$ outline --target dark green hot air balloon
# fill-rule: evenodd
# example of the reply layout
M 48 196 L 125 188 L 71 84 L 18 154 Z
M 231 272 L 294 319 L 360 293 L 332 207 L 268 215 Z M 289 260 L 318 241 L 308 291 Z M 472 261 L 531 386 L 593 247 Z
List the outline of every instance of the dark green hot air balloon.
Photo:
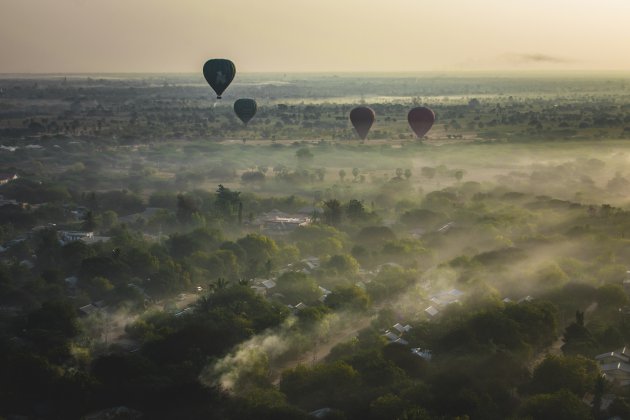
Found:
M 234 78 L 236 70 L 233 62 L 226 59 L 210 59 L 203 65 L 203 73 L 206 80 L 216 93 L 217 95 L 217 99 L 221 99 L 222 94 L 232 81 Z
M 243 98 L 235 101 L 234 106 L 234 110 L 239 119 L 245 124 L 246 124 L 253 118 L 256 113 L 257 109 L 257 102 L 253 99 Z

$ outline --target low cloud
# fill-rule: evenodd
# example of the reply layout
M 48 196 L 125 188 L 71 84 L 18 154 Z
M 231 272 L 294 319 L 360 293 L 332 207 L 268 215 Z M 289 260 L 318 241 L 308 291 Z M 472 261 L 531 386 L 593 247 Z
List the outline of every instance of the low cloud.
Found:
M 509 54 L 505 54 L 501 56 L 502 60 L 508 62 L 521 64 L 534 63 L 564 64 L 569 63 L 574 63 L 575 60 L 564 57 L 550 55 L 539 53 L 530 53 L 526 54 L 520 53 L 511 53 Z

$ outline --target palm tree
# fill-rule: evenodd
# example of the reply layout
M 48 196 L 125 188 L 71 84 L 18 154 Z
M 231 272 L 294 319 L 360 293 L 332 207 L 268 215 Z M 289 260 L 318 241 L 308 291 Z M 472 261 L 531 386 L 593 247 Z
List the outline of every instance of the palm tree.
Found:
M 342 213 L 342 207 L 339 201 L 335 199 L 331 199 L 324 202 L 324 218 L 327 224 L 329 224 L 333 226 L 337 226 L 341 221 Z
M 221 290 L 225 289 L 228 285 L 229 282 L 224 278 L 223 277 L 219 277 L 213 284 L 212 281 L 209 285 L 209 289 L 215 292 Z

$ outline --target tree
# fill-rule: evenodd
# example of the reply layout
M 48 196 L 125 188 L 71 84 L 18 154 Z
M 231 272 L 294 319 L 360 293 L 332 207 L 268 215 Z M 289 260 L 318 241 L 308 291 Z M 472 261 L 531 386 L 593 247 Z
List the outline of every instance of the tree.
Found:
M 113 290 L 114 287 L 110 281 L 106 278 L 97 276 L 90 279 L 86 281 L 80 281 L 81 288 L 85 289 L 90 297 L 93 301 L 97 301 L 106 298 L 108 293 Z
M 412 171 L 409 169 L 405 169 L 404 171 L 404 175 L 407 180 L 409 180 L 412 175 Z
M 396 168 L 395 172 L 396 174 L 396 178 L 402 179 L 404 172 L 402 168 Z
M 90 232 L 93 231 L 96 227 L 96 223 L 94 215 L 92 211 L 91 210 L 86 213 L 82 226 L 82 230 Z
M 285 302 L 295 305 L 301 302 L 317 302 L 317 301 L 321 294 L 316 281 L 312 278 L 301 272 L 286 272 L 277 278 L 274 291 L 283 295 Z
M 215 206 L 217 209 L 219 214 L 226 220 L 232 220 L 234 216 L 238 210 L 238 206 L 241 200 L 240 197 L 240 192 L 231 190 L 228 188 L 226 188 L 221 183 L 216 191 Z
M 555 356 L 548 356 L 534 371 L 530 389 L 535 393 L 549 394 L 564 390 L 570 391 L 577 396 L 583 396 L 585 392 L 593 392 L 599 373 L 597 365 L 594 361 L 580 356 L 575 357 Z
M 568 420 L 590 420 L 592 417 L 588 406 L 583 403 L 581 399 L 565 389 L 553 394 L 544 394 L 533 396 L 522 405 L 519 412 L 524 418 L 541 419 Z
M 355 199 L 351 199 L 348 203 L 346 207 L 346 214 L 349 219 L 354 222 L 359 221 L 363 219 L 367 216 L 367 212 L 365 210 L 363 203 L 360 201 Z
M 335 199 L 331 199 L 324 202 L 324 219 L 326 223 L 332 226 L 338 226 L 341 221 L 343 212 L 342 207 L 339 201 Z
M 596 343 L 590 331 L 584 326 L 584 312 L 576 311 L 576 320 L 565 329 L 563 336 L 564 345 L 562 347 L 563 354 L 579 354 L 589 356 L 593 355 L 593 354 L 596 349 Z
M 417 227 L 430 228 L 439 221 L 443 216 L 437 213 L 427 209 L 414 209 L 404 212 L 400 219 L 402 223 L 410 227 Z
M 314 156 L 313 154 L 308 148 L 304 147 L 305 148 L 301 148 L 296 151 L 296 156 L 300 162 L 308 162 L 313 160 Z
M 360 383 L 359 373 L 352 366 L 340 361 L 332 363 L 319 364 L 310 369 L 301 365 L 283 372 L 280 384 L 280 389 L 287 397 L 289 401 L 296 405 L 314 408 L 325 406 L 344 408 L 349 408 L 348 395 L 353 395 Z
M 63 301 L 49 301 L 43 303 L 40 308 L 28 314 L 26 322 L 25 334 L 35 345 L 38 352 L 42 353 L 58 361 L 67 356 L 69 340 L 75 336 L 79 331 L 77 320 L 78 316 L 77 312 L 71 304 Z
M 333 270 L 340 275 L 354 275 L 358 272 L 359 266 L 358 262 L 352 256 L 343 254 L 345 255 L 334 255 L 326 262 L 325 267 Z
M 259 171 L 247 171 L 249 172 L 244 172 L 241 176 L 241 180 L 245 183 L 260 183 L 265 181 L 265 175 L 263 172 Z
M 184 224 L 192 222 L 194 214 L 199 214 L 199 209 L 198 204 L 194 197 L 190 195 L 178 194 L 177 197 L 177 218 L 179 222 Z
M 338 173 L 339 177 L 341 181 L 342 182 L 343 182 L 346 175 L 346 171 L 344 169 L 340 169 Z
M 102 214 L 102 225 L 104 229 L 108 229 L 114 226 L 118 221 L 118 216 L 116 212 L 112 210 L 108 210 Z
M 430 180 L 433 179 L 437 172 L 435 168 L 429 167 L 423 167 L 422 166 L 421 171 L 422 176 Z
M 225 278 L 221 277 L 219 277 L 216 281 L 209 284 L 209 286 L 210 290 L 215 291 L 221 290 L 225 289 L 228 285 L 229 283 Z
M 356 167 L 352 169 L 352 174 L 354 178 L 355 182 L 360 172 L 358 168 L 357 169 Z
M 244 250 L 247 256 L 247 261 L 246 274 L 250 277 L 265 273 L 267 261 L 274 259 L 279 251 L 278 247 L 273 240 L 265 236 L 257 234 L 249 234 L 242 238 L 238 239 L 236 243 Z
M 454 175 L 455 179 L 459 182 L 463 179 L 464 173 L 464 171 L 462 170 L 456 170 L 454 173 Z
M 369 226 L 364 228 L 359 232 L 357 236 L 356 241 L 364 246 L 369 247 L 375 247 L 383 245 L 385 242 L 395 240 L 396 238 L 395 234 L 389 227 L 385 226 Z
M 326 298 L 325 304 L 333 309 L 347 309 L 359 311 L 365 311 L 370 305 L 370 297 L 364 290 L 354 285 L 351 286 L 335 288 Z

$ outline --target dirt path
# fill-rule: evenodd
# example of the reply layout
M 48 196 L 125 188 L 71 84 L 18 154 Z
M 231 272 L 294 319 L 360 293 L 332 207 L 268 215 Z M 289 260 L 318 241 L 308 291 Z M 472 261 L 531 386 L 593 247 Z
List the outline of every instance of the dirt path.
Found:
M 299 365 L 314 365 L 322 361 L 331 351 L 335 346 L 351 339 L 357 336 L 358 332 L 368 327 L 376 315 L 368 316 L 352 323 L 353 324 L 335 334 L 325 342 L 319 341 L 315 342 L 312 350 L 305 352 L 298 357 L 291 360 L 279 363 L 271 367 L 270 372 L 270 376 L 273 384 L 278 385 L 280 380 L 281 374 L 284 370 L 294 368 Z
M 563 354 L 561 348 L 564 343 L 563 337 L 561 334 L 550 346 L 544 349 L 537 354 L 528 365 L 530 372 L 533 372 L 538 365 L 543 362 L 546 357 L 552 355 L 560 356 Z M 596 310 L 598 306 L 597 302 L 594 301 L 588 306 L 584 312 L 586 316 Z M 568 324 L 563 326 L 564 329 Z
M 130 316 L 114 313 L 105 315 L 105 325 L 100 339 L 107 345 L 118 344 L 126 344 L 134 342 L 129 339 L 125 330 L 126 326 L 136 321 L 139 316 L 137 315 Z M 174 307 L 178 310 L 182 310 L 193 305 L 199 299 L 200 295 L 193 293 L 183 293 L 177 298 L 170 299 L 174 303 Z M 165 311 L 165 303 L 153 304 L 149 309 L 156 309 L 160 311 Z

